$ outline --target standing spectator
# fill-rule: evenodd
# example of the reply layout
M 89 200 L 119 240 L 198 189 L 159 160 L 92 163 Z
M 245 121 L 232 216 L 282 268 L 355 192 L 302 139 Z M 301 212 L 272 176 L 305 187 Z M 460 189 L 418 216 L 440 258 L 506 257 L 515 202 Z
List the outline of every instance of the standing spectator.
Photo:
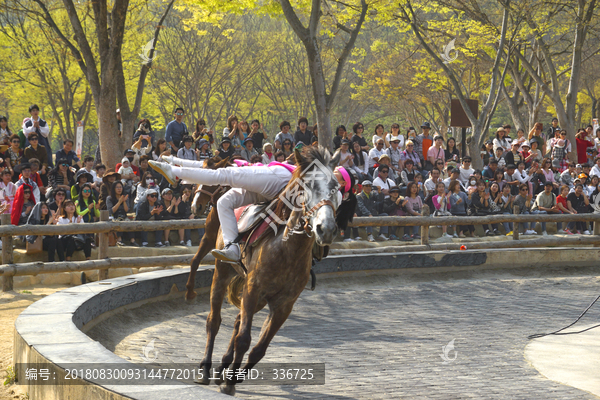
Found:
M 29 160 L 35 158 L 39 160 L 41 164 L 40 172 L 42 176 L 47 174 L 48 165 L 47 158 L 48 160 L 46 148 L 42 145 L 39 145 L 38 142 L 39 142 L 37 133 L 33 133 L 29 135 L 28 140 L 30 144 L 24 151 L 24 155 L 25 159 Z
M 183 121 L 185 114 L 185 110 L 181 107 L 177 107 L 174 112 L 174 119 L 167 125 L 166 129 L 165 138 L 166 142 L 170 145 L 173 154 L 176 154 L 179 149 L 181 140 L 183 139 L 183 137 L 188 135 L 188 130 L 186 125 Z
M 254 148 L 258 151 L 263 148 L 263 140 L 267 140 L 267 136 L 264 132 L 259 130 L 259 127 L 262 131 L 263 127 L 257 119 L 252 120 L 250 125 L 251 129 L 250 133 L 248 135 L 254 143 Z
M 209 145 L 209 150 L 214 142 L 214 138 L 213 131 L 208 129 L 206 126 L 206 123 L 204 119 L 199 119 L 196 124 L 195 130 L 192 136 L 196 144 L 195 146 L 195 150 L 199 150 L 203 147 L 199 145 L 199 140 L 205 140 Z
M 366 152 L 362 150 L 360 144 L 357 142 L 351 142 L 352 146 L 352 156 L 353 154 L 352 164 L 351 168 L 357 173 L 359 181 L 367 180 L 371 180 L 372 176 L 369 174 L 368 165 L 368 156 Z M 350 143 L 346 138 L 342 141 L 346 141 Z
M 538 144 L 538 148 L 542 150 L 542 155 L 546 153 L 546 143 L 543 137 L 541 136 L 543 128 L 543 124 L 538 122 L 534 126 L 531 130 L 528 135 L 528 139 L 530 140 L 530 144 L 532 144 L 532 148 L 533 150 L 533 145 L 532 141 L 536 141 Z
M 455 138 L 451 137 L 449 137 L 446 144 L 445 155 L 445 160 L 448 161 L 453 161 L 457 163 L 459 162 L 460 158 L 460 154 L 457 148 L 456 147 L 456 142 Z
M 449 183 L 449 193 L 450 211 L 453 216 L 466 216 L 469 203 L 468 197 L 461 189 L 460 181 L 456 180 Z M 457 225 L 454 236 L 454 237 L 465 238 L 465 232 L 467 232 L 469 237 L 474 237 L 474 225 Z
M 552 191 L 554 187 L 552 182 L 546 182 L 544 187 L 544 191 L 538 194 L 532 208 L 532 214 L 544 214 L 557 213 L 558 209 L 556 205 L 556 195 Z M 542 235 L 547 236 L 546 226 L 546 222 L 541 222 L 542 231 Z
M 378 215 L 387 215 L 376 212 L 383 202 L 383 194 L 380 190 L 374 193 L 372 191 L 372 184 L 368 181 L 364 181 L 362 184 L 362 192 L 357 196 L 357 216 L 365 216 L 372 217 Z M 370 242 L 375 242 L 375 238 L 373 236 L 373 227 L 365 227 L 368 235 L 367 240 Z M 380 229 L 380 234 L 378 239 L 385 241 L 389 240 L 385 235 L 387 232 L 387 227 L 383 226 Z
M 451 215 L 450 211 L 451 205 L 447 198 L 445 186 L 443 182 L 438 182 L 436 185 L 436 194 L 432 197 L 432 201 L 434 206 L 433 216 L 447 216 Z M 442 230 L 443 232 L 442 237 L 453 237 L 447 233 L 447 226 L 442 224 Z
M 134 134 L 132 139 L 134 143 L 141 140 L 140 148 L 149 148 L 150 150 L 154 147 L 155 143 L 155 133 L 152 129 L 151 124 L 149 120 L 144 118 L 139 121 L 137 130 Z
M 284 149 L 283 148 L 283 144 L 285 140 L 289 140 L 292 144 L 294 142 L 294 138 L 292 134 L 290 133 L 289 132 L 291 127 L 289 122 L 287 121 L 282 121 L 279 126 L 281 131 L 275 136 L 275 147 L 280 150 Z
M 408 216 L 421 216 L 421 211 L 423 207 L 422 199 L 419 195 L 419 187 L 417 183 L 413 181 L 408 183 L 407 190 L 407 195 L 405 199 L 407 201 L 403 205 L 405 209 Z M 414 239 L 421 239 L 420 235 L 418 233 L 418 226 L 412 226 L 412 235 L 410 235 L 411 226 L 405 226 L 404 232 L 405 233 L 402 239 L 406 241 Z
M 360 122 L 358 122 L 353 125 L 353 130 L 354 134 L 351 138 L 352 143 L 353 142 L 358 142 L 361 147 L 362 151 L 369 152 L 370 148 L 367 143 L 366 139 L 363 137 L 364 129 L 364 125 Z
M 573 214 L 589 213 L 589 199 L 585 192 L 582 184 L 576 184 L 575 191 L 567 196 L 567 200 L 568 208 Z M 580 234 L 590 235 L 591 234 L 587 227 L 587 221 L 577 221 L 576 224 L 577 233 Z
M 384 133 L 384 126 L 381 124 L 377 124 L 375 128 L 372 140 L 373 144 L 373 146 L 376 146 L 376 144 L 379 139 L 383 140 L 384 144 L 384 149 L 385 151 L 389 147 L 389 143 L 385 134 Z
M 167 219 L 164 206 L 158 198 L 158 190 L 154 189 L 148 189 L 145 199 L 140 204 L 137 210 L 135 219 L 138 221 L 157 221 Z M 155 243 L 155 247 L 159 248 L 165 246 L 162 241 L 163 230 L 158 230 L 154 231 Z M 142 231 L 141 233 L 142 247 L 148 247 L 148 231 Z
M 12 132 L 8 126 L 8 120 L 6 116 L 2 115 L 1 117 L 0 115 L 0 145 L 10 145 L 10 141 L 9 139 L 11 135 L 12 137 Z
M 199 147 L 196 151 L 196 157 L 199 161 L 203 161 L 205 160 L 213 157 L 212 151 L 210 149 L 210 144 L 207 140 L 203 139 L 201 139 L 196 143 Z
M 501 127 L 497 129 L 495 138 L 493 141 L 493 150 L 496 155 L 496 150 L 500 147 L 505 151 L 506 149 L 510 149 L 510 142 L 506 137 L 507 133 L 503 127 Z
M 377 190 L 379 194 L 384 196 L 384 198 L 389 198 L 389 190 L 393 187 L 397 186 L 393 180 L 388 178 L 389 172 L 389 166 L 383 166 L 379 168 L 378 175 L 373 181 L 372 185 L 377 187 Z
M 34 199 L 36 203 L 40 201 L 40 192 L 39 188 L 37 184 L 31 177 L 31 167 L 30 163 L 25 163 L 18 165 L 15 169 L 16 174 L 22 173 L 22 175 L 16 183 L 17 188 L 26 183 L 31 189 Z
M 32 187 L 26 184 L 21 185 L 23 186 L 18 187 L 15 196 L 11 213 L 11 223 L 14 225 L 22 225 L 27 223 L 27 219 L 35 204 L 35 199 L 32 194 Z
M 421 125 L 422 133 L 417 136 L 415 140 L 415 150 L 419 156 L 425 170 L 429 171 L 433 168 L 433 164 L 428 163 L 428 154 L 429 148 L 433 145 L 433 141 L 430 135 L 431 126 L 429 122 L 426 121 Z
M 6 163 L 6 167 L 12 174 L 12 179 L 15 183 L 18 179 L 18 174 L 14 173 L 14 168 L 21 163 L 24 157 L 24 153 L 20 146 L 20 139 L 17 134 L 13 134 L 9 139 L 11 145 L 6 151 L 3 157 Z
M 306 145 L 312 145 L 311 137 L 312 139 L 312 132 L 306 128 L 308 128 L 308 121 L 306 117 L 300 117 L 298 121 L 298 129 L 294 135 L 294 143 L 302 142 Z
M 2 180 L 0 183 L 0 200 L 4 200 L 8 205 L 7 209 L 2 213 L 11 213 L 14 200 L 17 189 L 17 186 L 11 181 L 12 177 L 12 173 L 6 168 L 1 174 Z
M 46 203 L 38 203 L 33 208 L 27 221 L 27 225 L 55 225 L 58 221 L 58 214 L 50 209 Z M 43 236 L 42 242 L 43 244 L 43 250 L 47 252 L 48 258 L 48 262 L 55 262 L 55 253 L 58 253 L 58 257 L 60 261 L 65 261 L 64 252 L 61 241 L 58 240 L 57 236 L 52 235 L 50 236 Z M 36 241 L 37 237 L 36 235 L 27 235 L 26 239 L 31 245 Z
M 254 147 L 254 141 L 249 137 L 243 141 L 243 145 L 245 146 L 242 150 L 240 156 L 244 159 L 250 162 L 251 158 L 256 155 L 258 155 L 258 153 Z
M 445 162 L 445 152 L 442 146 L 443 142 L 443 137 L 437 134 L 434 139 L 434 146 L 429 147 L 427 154 L 427 160 L 432 166 L 436 166 L 436 161 L 441 160 L 443 165 Z
M 180 143 L 184 144 L 182 145 L 177 152 L 177 157 L 181 159 L 191 160 L 192 161 L 196 161 L 196 153 L 192 148 L 193 140 L 191 136 L 186 136 L 181 139 Z
M 231 141 L 228 137 L 224 137 L 218 150 L 216 150 L 216 154 L 214 154 L 222 159 L 224 159 L 229 157 L 231 158 L 235 154 L 235 150 L 231 145 Z
M 139 137 L 137 141 L 132 145 L 128 152 L 133 152 L 133 158 L 129 159 L 133 167 L 134 166 L 139 167 L 139 161 L 142 156 L 150 154 L 152 149 L 151 145 L 145 146 L 147 147 L 142 147 L 143 141 L 144 141 L 142 137 Z
M 65 249 L 66 261 L 70 261 L 72 256 L 77 249 L 78 245 L 83 245 L 84 254 L 87 261 L 91 258 L 91 239 L 87 237 L 78 235 L 70 235 L 60 235 L 58 240 L 61 240 L 63 248 Z M 77 223 L 82 223 L 83 219 L 82 216 L 76 216 L 76 207 L 72 200 L 66 200 L 59 218 L 58 219 L 58 225 Z
M 416 131 L 414 127 L 409 127 L 408 131 L 407 129 L 406 141 L 411 141 L 414 143 L 416 142 L 416 138 L 417 136 Z
M 393 123 L 391 126 L 391 132 L 386 135 L 387 142 L 391 144 L 391 140 L 394 136 L 398 138 L 398 148 L 401 152 L 404 147 L 405 140 L 404 136 L 400 134 L 400 127 L 398 123 Z
M 519 193 L 514 200 L 513 205 L 519 206 L 519 214 L 527 215 L 531 213 L 532 199 L 532 195 L 527 184 L 523 183 L 519 187 Z M 535 235 L 536 231 L 528 228 L 535 228 L 535 222 L 527 223 L 529 222 L 523 222 L 519 224 L 522 226 L 524 235 Z
M 404 165 L 406 165 L 406 161 L 410 159 L 413 163 L 414 166 L 417 173 L 422 170 L 422 165 L 421 160 L 418 154 L 414 149 L 414 144 L 412 140 L 407 140 L 406 145 L 406 150 L 401 153 L 401 159 Z
M 262 164 L 267 165 L 272 162 L 276 160 L 275 159 L 273 151 L 273 147 L 271 143 L 265 142 L 263 145 Z
M 56 160 L 62 160 L 67 163 L 69 167 L 74 167 L 76 164 L 80 169 L 81 165 L 81 161 L 73 150 L 72 150 L 74 143 L 72 139 L 67 139 L 63 141 L 63 148 L 57 152 L 55 156 Z
M 163 152 L 167 151 L 167 144 L 166 140 L 161 138 L 156 143 L 156 145 L 154 149 L 151 154 L 154 161 L 160 161 L 160 156 Z
M 400 137 L 396 136 L 392 136 L 389 140 L 390 147 L 386 149 L 386 154 L 390 157 L 391 161 L 391 167 L 394 172 L 394 175 L 399 177 L 402 171 L 402 152 L 400 146 Z
M 546 137 L 548 141 L 552 138 L 554 138 L 557 131 L 559 132 L 561 129 L 558 124 L 559 122 L 558 120 L 556 117 L 552 118 L 551 125 L 548 129 L 546 133 Z
M 594 143 L 587 140 L 585 136 L 586 132 L 580 128 L 575 136 L 575 140 L 577 143 L 577 161 L 579 164 L 583 164 L 587 163 L 587 149 L 590 147 L 595 147 Z
M 334 151 L 340 148 L 342 140 L 344 139 L 348 139 L 347 136 L 347 131 L 345 126 L 344 125 L 340 125 L 336 127 L 336 129 L 335 134 L 333 139 L 333 143 Z
M 50 131 L 48 124 L 44 120 L 39 117 L 39 107 L 35 104 L 29 107 L 29 112 L 32 116 L 23 121 L 23 133 L 26 138 L 33 133 L 37 133 L 39 145 L 44 146 L 47 152 L 47 159 L 40 159 L 40 161 L 46 161 L 49 167 L 53 167 L 52 156 L 52 150 L 48 138 Z

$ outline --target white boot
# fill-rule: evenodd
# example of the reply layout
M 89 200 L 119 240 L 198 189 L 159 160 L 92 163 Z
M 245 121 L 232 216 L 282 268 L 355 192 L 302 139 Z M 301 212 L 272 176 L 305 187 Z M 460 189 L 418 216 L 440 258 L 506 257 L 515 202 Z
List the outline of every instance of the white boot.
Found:
M 170 164 L 157 162 L 155 161 L 149 161 L 149 163 L 150 167 L 164 176 L 171 185 L 175 185 L 176 183 L 176 178 L 173 172 Z
M 161 155 L 161 159 L 167 163 L 170 164 L 174 164 L 174 160 L 175 156 L 171 155 Z
M 222 249 L 213 249 L 210 253 L 217 259 L 226 262 L 232 263 L 236 263 L 240 261 L 240 249 L 237 243 L 231 243 L 227 245 Z

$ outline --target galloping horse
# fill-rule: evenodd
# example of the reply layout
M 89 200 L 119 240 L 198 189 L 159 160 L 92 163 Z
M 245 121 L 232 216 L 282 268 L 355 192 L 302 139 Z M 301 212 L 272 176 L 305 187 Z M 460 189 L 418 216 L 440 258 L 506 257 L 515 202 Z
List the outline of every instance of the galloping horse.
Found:
M 251 344 L 251 328 L 254 314 L 268 304 L 270 312 L 263 326 L 259 340 L 250 352 L 244 369 L 250 369 L 262 359 L 270 342 L 291 313 L 294 304 L 310 278 L 313 244 L 322 246 L 331 244 L 337 233 L 335 212 L 339 204 L 338 193 L 339 184 L 332 171 L 339 161 L 339 156 L 332 160 L 327 150 L 321 147 L 304 147 L 301 153 L 296 150 L 295 156 L 298 167 L 283 193 L 304 193 L 294 200 L 302 204 L 291 204 L 281 196 L 274 211 L 282 221 L 288 221 L 284 228 L 265 236 L 252 248 L 244 252 L 242 259 L 248 270 L 246 277 L 237 274 L 233 267 L 217 260 L 211 290 L 210 303 L 211 309 L 207 319 L 207 341 L 204 358 L 200 364 L 203 378 L 197 382 L 208 385 L 215 339 L 221 323 L 221 307 L 227 291 L 231 302 L 240 309 L 234 324 L 234 331 L 225 355 L 218 370 L 219 374 L 231 365 L 234 371 L 240 368 L 244 356 Z M 220 388 L 222 392 L 233 395 L 235 391 L 235 384 L 240 382 L 235 374 L 228 377 Z M 217 242 L 218 249 L 223 247 L 223 240 L 220 231 Z
M 195 195 L 192 205 L 192 211 L 197 215 L 205 211 L 209 204 L 213 206 L 206 219 L 205 228 L 205 232 L 199 245 L 198 249 L 191 262 L 190 272 L 186 286 L 185 302 L 192 303 L 197 295 L 194 290 L 195 286 L 195 278 L 198 267 L 203 258 L 215 247 L 220 224 L 216 207 L 216 203 L 221 195 L 225 193 L 227 189 L 222 186 L 214 186 L 204 187 L 200 185 Z M 232 165 L 227 158 L 222 160 L 218 156 L 205 161 L 204 167 L 211 169 L 225 168 Z

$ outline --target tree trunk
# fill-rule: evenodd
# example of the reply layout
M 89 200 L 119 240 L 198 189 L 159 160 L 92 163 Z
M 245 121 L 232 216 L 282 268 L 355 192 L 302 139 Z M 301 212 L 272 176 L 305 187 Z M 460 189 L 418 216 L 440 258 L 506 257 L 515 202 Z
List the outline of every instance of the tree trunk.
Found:
M 332 137 L 329 113 L 327 105 L 327 99 L 326 86 L 321 56 L 319 48 L 315 37 L 308 41 L 305 44 L 310 72 L 316 111 L 318 128 L 318 141 L 320 145 L 331 150 L 333 149 L 332 142 Z
M 114 169 L 117 163 L 121 162 L 124 153 L 121 148 L 118 138 L 119 125 L 116 116 L 116 90 L 111 90 L 111 88 L 103 87 L 102 90 L 103 94 L 95 101 L 98 120 L 99 134 L 99 143 L 101 158 L 104 165 L 108 168 Z M 108 81 L 104 84 L 108 86 Z

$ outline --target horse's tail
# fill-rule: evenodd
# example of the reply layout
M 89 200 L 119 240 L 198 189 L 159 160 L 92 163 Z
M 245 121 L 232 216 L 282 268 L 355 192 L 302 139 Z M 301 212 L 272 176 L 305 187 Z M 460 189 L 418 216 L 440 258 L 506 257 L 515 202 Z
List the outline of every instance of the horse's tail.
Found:
M 236 275 L 229 284 L 227 290 L 227 295 L 228 301 L 239 309 L 241 308 L 241 299 L 240 297 L 246 278 L 240 275 Z

